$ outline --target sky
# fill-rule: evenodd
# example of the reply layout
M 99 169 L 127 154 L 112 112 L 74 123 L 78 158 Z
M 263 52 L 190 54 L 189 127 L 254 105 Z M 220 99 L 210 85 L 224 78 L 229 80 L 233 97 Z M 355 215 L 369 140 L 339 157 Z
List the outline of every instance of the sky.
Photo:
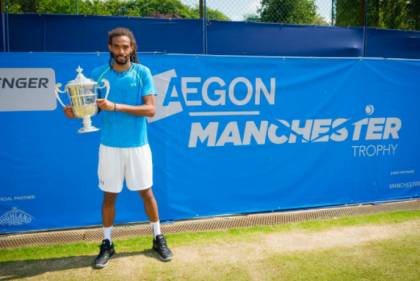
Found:
M 208 7 L 215 9 L 217 9 L 225 14 L 233 20 L 239 21 L 244 19 L 244 15 L 255 14 L 260 4 L 260 0 L 206 0 Z M 318 8 L 318 13 L 329 23 L 331 19 L 331 0 L 315 0 L 316 4 Z M 185 4 L 192 6 L 198 6 L 199 0 L 180 0 Z

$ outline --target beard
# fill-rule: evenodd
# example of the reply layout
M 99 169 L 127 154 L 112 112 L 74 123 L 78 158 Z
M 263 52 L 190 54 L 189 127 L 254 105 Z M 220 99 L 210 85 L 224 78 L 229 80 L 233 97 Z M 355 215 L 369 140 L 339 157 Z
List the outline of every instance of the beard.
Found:
M 121 56 L 123 55 L 117 56 L 112 53 L 111 52 L 111 56 L 116 64 L 121 65 L 126 65 L 130 60 L 130 55 L 126 56 Z

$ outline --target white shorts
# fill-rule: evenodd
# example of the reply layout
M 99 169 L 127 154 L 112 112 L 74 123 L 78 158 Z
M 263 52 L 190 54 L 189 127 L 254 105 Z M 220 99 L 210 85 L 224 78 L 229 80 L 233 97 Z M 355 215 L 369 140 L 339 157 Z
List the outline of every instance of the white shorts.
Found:
M 99 185 L 100 189 L 106 192 L 118 193 L 122 191 L 123 183 L 125 178 L 127 188 L 134 191 L 144 190 L 150 188 L 153 184 L 153 170 L 151 150 L 148 144 L 140 147 L 126 148 L 119 148 L 106 146 L 101 144 L 99 150 L 99 160 L 98 169 Z

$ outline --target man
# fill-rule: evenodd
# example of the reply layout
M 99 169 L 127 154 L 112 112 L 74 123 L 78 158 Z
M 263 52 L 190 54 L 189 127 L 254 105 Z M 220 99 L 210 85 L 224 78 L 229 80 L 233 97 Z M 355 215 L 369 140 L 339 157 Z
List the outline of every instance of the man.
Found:
M 122 190 L 124 178 L 128 189 L 138 191 L 144 203 L 145 210 L 150 220 L 153 232 L 153 248 L 162 260 L 167 261 L 171 260 L 173 255 L 161 233 L 157 204 L 152 191 L 152 157 L 147 137 L 146 116 L 151 117 L 155 115 L 155 89 L 150 69 L 138 63 L 137 54 L 137 46 L 135 38 L 130 30 L 123 28 L 116 28 L 108 33 L 108 46 L 110 53 L 110 63 L 96 68 L 91 75 L 94 80 L 99 81 L 104 78 L 110 82 L 111 89 L 108 99 L 98 99 L 97 104 L 101 111 L 103 122 L 101 133 L 101 142 L 99 150 L 99 162 L 98 166 L 99 186 L 104 193 L 102 209 L 102 218 L 104 238 L 100 247 L 100 252 L 95 261 L 96 267 L 101 268 L 105 267 L 108 261 L 115 253 L 111 235 L 115 214 L 115 203 L 118 193 Z M 64 110 L 65 115 L 70 118 L 75 118 L 71 106 L 67 106 Z

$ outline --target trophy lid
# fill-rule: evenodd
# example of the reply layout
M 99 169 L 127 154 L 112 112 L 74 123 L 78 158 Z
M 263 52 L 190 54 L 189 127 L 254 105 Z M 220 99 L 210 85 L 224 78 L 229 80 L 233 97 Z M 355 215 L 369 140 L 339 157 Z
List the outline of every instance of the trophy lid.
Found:
M 96 85 L 97 83 L 95 81 L 84 76 L 82 72 L 83 70 L 79 65 L 76 71 L 78 73 L 75 79 L 68 82 L 66 86 L 66 87 L 80 85 L 84 86 L 91 85 Z

